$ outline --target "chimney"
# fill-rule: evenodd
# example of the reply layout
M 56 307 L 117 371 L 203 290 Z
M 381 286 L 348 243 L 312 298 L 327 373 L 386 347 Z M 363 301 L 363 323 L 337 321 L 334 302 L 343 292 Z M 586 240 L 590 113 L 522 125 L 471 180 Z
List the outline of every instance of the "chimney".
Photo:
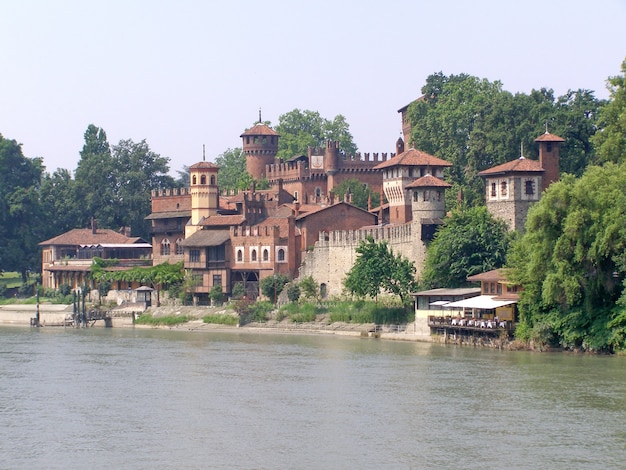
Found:
M 295 200 L 294 207 L 294 213 L 295 217 L 299 216 L 300 210 L 300 202 L 296 201 Z
M 96 219 L 92 217 L 91 220 L 91 224 L 92 234 L 96 234 L 97 232 L 97 221 Z

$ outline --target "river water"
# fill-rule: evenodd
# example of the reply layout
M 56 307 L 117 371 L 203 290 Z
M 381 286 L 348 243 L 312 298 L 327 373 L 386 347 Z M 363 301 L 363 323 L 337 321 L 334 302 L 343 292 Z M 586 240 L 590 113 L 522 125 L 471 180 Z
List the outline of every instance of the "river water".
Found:
M 626 358 L 553 353 L 508 352 L 450 346 L 349 337 L 231 332 L 190 332 L 138 329 L 73 329 L 0 327 L 0 469 L 42 468 L 219 469 L 422 469 L 439 468 L 522 469 L 623 468 L 626 463 Z

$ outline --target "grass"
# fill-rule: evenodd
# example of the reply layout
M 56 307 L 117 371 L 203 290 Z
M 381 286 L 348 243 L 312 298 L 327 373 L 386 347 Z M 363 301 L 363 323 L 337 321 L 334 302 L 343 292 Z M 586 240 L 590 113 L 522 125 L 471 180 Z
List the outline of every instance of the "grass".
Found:
M 161 317 L 154 317 L 149 313 L 144 313 L 139 317 L 135 320 L 135 324 L 140 324 L 156 326 L 172 326 L 184 323 L 191 321 L 195 319 L 193 316 L 187 315 L 181 315 L 177 316 L 173 315 Z
M 5 272 L 0 275 L 0 285 L 4 285 L 7 288 L 12 288 L 19 287 L 22 283 L 22 279 L 20 274 L 16 272 Z
M 237 316 L 226 314 L 210 314 L 203 317 L 203 322 L 209 324 L 217 324 L 228 325 L 233 326 L 238 324 L 239 320 Z
M 281 307 L 278 313 L 277 319 L 289 318 L 292 321 L 298 323 L 314 322 L 318 314 L 326 313 L 326 308 L 312 303 L 305 303 L 301 304 L 295 303 L 291 303 Z
M 411 314 L 408 309 L 398 306 L 387 306 L 371 301 L 340 301 L 329 303 L 329 311 L 331 322 L 365 323 L 388 324 L 398 324 L 405 323 L 412 321 Z

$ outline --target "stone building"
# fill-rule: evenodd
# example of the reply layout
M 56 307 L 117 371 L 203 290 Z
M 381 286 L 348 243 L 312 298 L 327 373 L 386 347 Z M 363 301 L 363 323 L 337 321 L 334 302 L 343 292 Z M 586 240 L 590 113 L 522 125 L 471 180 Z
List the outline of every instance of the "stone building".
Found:
M 505 220 L 511 230 L 523 230 L 529 208 L 540 199 L 542 192 L 553 182 L 557 181 L 559 177 L 559 156 L 560 144 L 565 141 L 561 137 L 551 134 L 546 132 L 534 141 L 539 143 L 539 161 L 528 159 L 522 155 L 518 159 L 490 168 L 479 173 L 485 180 L 486 204 L 489 211 L 496 217 Z

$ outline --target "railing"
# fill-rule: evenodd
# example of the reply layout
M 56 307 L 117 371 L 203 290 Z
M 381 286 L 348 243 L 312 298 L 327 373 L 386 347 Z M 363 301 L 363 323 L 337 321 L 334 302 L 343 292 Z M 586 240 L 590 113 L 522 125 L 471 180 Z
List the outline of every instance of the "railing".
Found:
M 500 321 L 492 319 L 474 318 L 463 318 L 459 319 L 449 316 L 431 316 L 428 317 L 428 326 L 432 328 L 442 328 L 458 330 L 481 331 L 491 332 L 502 331 L 510 332 L 515 330 L 515 325 L 512 321 L 504 320 Z

